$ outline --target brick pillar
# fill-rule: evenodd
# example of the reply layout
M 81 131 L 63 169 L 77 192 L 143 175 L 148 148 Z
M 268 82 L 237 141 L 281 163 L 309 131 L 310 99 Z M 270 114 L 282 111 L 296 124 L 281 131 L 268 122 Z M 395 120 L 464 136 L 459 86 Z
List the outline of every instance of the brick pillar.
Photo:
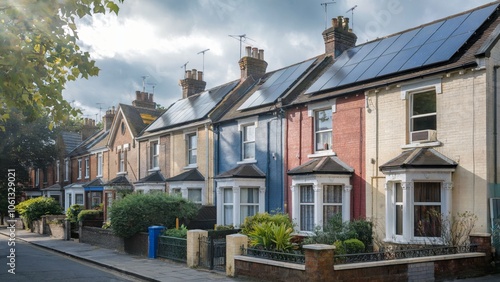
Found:
M 242 255 L 242 251 L 241 247 L 247 248 L 248 244 L 248 236 L 241 234 L 226 235 L 226 275 L 232 277 L 236 276 L 235 262 L 234 257 L 238 255 Z
M 207 237 L 208 235 L 208 231 L 204 230 L 189 230 L 187 233 L 187 266 L 190 267 L 197 267 L 199 263 L 199 238 L 202 237 Z
M 492 249 L 491 238 L 491 234 L 487 233 L 478 233 L 474 234 L 470 234 L 469 236 L 471 245 L 472 244 L 478 245 L 477 246 L 477 251 L 486 254 L 485 259 L 485 263 L 489 265 L 491 263 L 492 259 Z
M 310 279 L 307 281 L 327 281 L 331 280 L 335 276 L 333 275 L 334 269 L 334 252 L 335 248 L 333 245 L 319 244 L 314 244 L 312 245 L 304 245 L 303 247 L 305 254 L 305 268 L 306 276 Z

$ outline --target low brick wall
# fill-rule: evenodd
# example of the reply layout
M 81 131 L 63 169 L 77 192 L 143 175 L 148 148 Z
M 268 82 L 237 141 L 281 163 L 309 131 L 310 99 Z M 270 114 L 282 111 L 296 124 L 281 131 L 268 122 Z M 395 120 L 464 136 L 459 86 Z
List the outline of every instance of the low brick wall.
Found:
M 147 257 L 148 255 L 148 233 L 144 232 L 143 232 L 136 234 L 129 238 L 125 238 L 124 241 L 124 248 L 126 253 L 134 255 Z
M 81 226 L 80 229 L 80 236 L 79 240 L 81 243 L 85 243 L 97 246 L 104 248 L 116 250 L 120 252 L 125 252 L 124 239 L 114 234 L 113 234 L 112 230 L 95 227 Z

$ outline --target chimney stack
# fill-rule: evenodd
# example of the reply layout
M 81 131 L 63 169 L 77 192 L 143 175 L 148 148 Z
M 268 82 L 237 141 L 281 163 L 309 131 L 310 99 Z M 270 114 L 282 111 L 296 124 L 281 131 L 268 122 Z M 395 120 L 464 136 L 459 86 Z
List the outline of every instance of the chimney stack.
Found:
M 114 118 L 115 114 L 115 109 L 114 105 L 111 109 L 107 110 L 105 115 L 103 118 L 103 127 L 105 131 L 108 131 L 110 128 Z
M 243 80 L 250 76 L 257 80 L 263 76 L 266 72 L 267 67 L 267 63 L 264 59 L 264 50 L 256 48 L 252 48 L 251 46 L 246 46 L 246 56 L 239 60 L 239 64 L 241 72 L 241 80 Z
M 202 71 L 198 71 L 195 69 L 191 69 L 193 70 L 186 70 L 185 74 L 185 78 L 179 81 L 179 83 L 180 87 L 181 85 L 183 98 L 186 98 L 197 93 L 204 91 L 206 86 L 206 82 L 204 81 L 203 80 L 203 73 Z
M 153 94 L 151 93 L 136 91 L 136 100 L 133 101 L 132 104 L 134 107 L 139 108 L 156 109 L 156 104 L 153 100 Z
M 98 130 L 98 128 L 95 124 L 95 120 L 89 118 L 85 118 L 84 121 L 80 134 L 81 134 L 82 140 L 86 140 L 88 138 Z
M 346 50 L 355 46 L 357 37 L 352 31 L 349 27 L 349 18 L 345 18 L 339 15 L 338 18 L 332 18 L 332 27 L 325 30 L 322 34 L 324 39 L 325 45 L 325 53 L 333 55 L 335 58 L 339 56 Z

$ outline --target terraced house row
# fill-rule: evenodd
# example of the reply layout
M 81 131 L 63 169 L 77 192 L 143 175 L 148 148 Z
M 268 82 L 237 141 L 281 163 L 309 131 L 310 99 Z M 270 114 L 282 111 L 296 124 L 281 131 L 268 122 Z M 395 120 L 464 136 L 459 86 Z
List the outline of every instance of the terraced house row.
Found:
M 489 232 L 498 215 L 496 200 L 500 195 L 498 134 L 500 48 L 498 41 L 500 33 L 498 3 L 490 4 L 369 42 L 356 45 L 357 37 L 349 28 L 348 18 L 333 18 L 331 27 L 323 32 L 325 53 L 270 72 L 262 49 L 247 47 L 245 56 L 240 59 L 241 77 L 207 90 L 202 71 L 190 70 L 180 82 L 183 96 L 164 111 L 157 111 L 152 94 L 138 91 L 132 105 L 121 104 L 107 112 L 103 120 L 104 128 L 72 148 L 69 136 L 62 136 L 69 152 L 57 164 L 54 180 L 39 188 L 47 195 L 59 194 L 65 207 L 75 203 L 85 204 L 89 208 L 104 202 L 104 210 L 124 191 L 177 193 L 205 207 L 214 207 L 216 224 L 239 226 L 245 218 L 258 212 L 282 211 L 288 213 L 297 225 L 297 232 L 310 232 L 339 212 L 344 220 L 367 218 L 376 222 L 376 235 L 385 241 L 421 243 L 441 237 L 441 226 L 427 211 L 434 210 L 446 215 L 469 211 L 479 216 L 474 232 Z

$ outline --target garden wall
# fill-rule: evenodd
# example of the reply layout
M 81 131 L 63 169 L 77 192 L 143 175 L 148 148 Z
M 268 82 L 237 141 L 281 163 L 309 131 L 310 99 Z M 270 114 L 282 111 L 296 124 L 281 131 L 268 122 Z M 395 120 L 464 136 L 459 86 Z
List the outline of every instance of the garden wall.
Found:
M 100 247 L 139 256 L 148 256 L 148 233 L 141 232 L 129 238 L 123 238 L 116 235 L 109 229 L 103 229 L 98 227 L 84 226 L 80 226 L 80 242 L 89 244 Z

